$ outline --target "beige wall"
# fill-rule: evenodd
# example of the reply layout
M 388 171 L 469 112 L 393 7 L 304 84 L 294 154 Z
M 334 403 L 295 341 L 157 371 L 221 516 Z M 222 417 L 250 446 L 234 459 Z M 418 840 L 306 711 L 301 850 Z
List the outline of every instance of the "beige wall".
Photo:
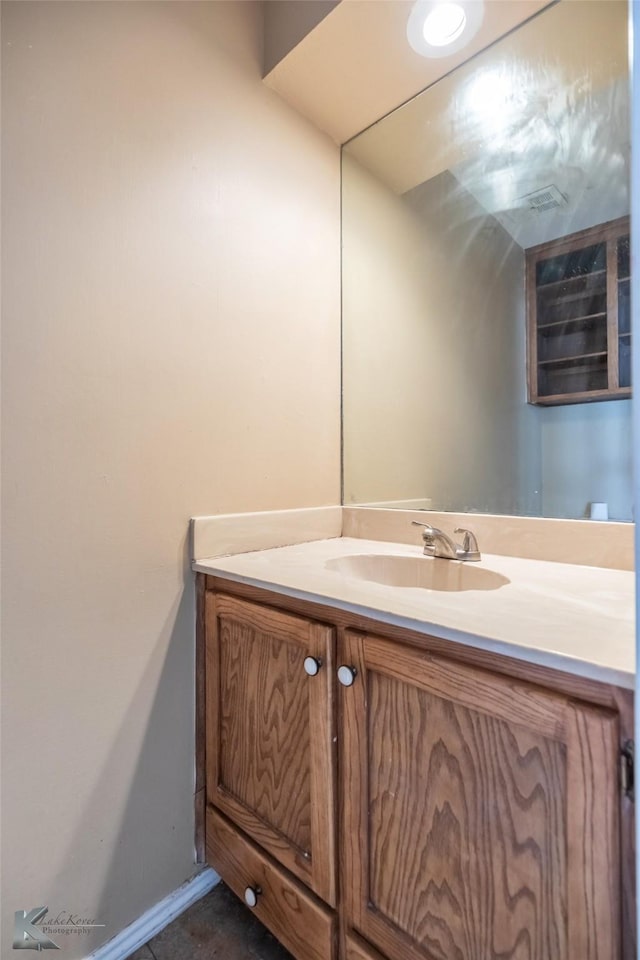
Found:
M 262 15 L 254 2 L 3 3 L 3 133 L 4 512 L 2 957 L 10 955 L 13 911 L 45 905 L 99 919 L 107 928 L 64 945 L 65 958 L 84 956 L 193 873 L 193 591 L 185 544 L 189 515 L 338 503 L 339 495 L 339 150 L 261 84 Z
M 540 452 L 535 410 L 527 406 L 525 389 L 524 254 L 494 219 L 484 215 L 466 192 L 458 189 L 449 173 L 400 198 L 346 154 L 343 159 L 344 462 L 346 503 L 427 499 L 433 509 L 539 514 Z

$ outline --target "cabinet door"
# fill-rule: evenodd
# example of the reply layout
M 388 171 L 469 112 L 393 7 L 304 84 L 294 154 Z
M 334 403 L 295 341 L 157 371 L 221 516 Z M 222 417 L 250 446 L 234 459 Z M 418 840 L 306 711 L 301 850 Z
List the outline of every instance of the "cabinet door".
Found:
M 206 620 L 207 802 L 219 808 L 267 851 L 331 905 L 335 905 L 334 776 L 333 663 L 333 631 L 330 627 L 231 597 L 208 593 L 205 602 Z M 319 666 L 316 675 L 307 674 L 304 661 L 311 656 Z
M 356 668 L 354 683 L 342 689 L 342 743 L 341 776 L 347 924 L 391 960 L 620 960 L 620 903 L 617 756 L 617 719 L 606 711 L 572 702 L 559 695 L 379 639 L 346 631 L 340 662 Z

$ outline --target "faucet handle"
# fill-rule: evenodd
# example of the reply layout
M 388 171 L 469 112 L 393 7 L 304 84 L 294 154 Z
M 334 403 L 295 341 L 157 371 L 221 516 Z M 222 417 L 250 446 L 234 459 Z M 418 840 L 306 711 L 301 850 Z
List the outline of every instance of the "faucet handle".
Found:
M 464 534 L 462 545 L 462 548 L 465 553 L 472 554 L 478 554 L 477 558 L 480 559 L 480 552 L 475 534 L 469 529 L 460 527 L 455 528 L 454 532 Z
M 413 525 L 424 527 L 423 537 L 431 537 L 438 534 L 442 534 L 442 531 L 430 524 L 418 521 L 412 520 L 411 523 Z

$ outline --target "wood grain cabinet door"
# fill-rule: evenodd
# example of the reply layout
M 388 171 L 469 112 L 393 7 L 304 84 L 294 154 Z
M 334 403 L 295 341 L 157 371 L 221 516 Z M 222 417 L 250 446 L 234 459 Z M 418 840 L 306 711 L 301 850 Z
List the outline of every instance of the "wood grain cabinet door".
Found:
M 215 805 L 261 846 L 327 902 L 335 906 L 335 834 L 333 680 L 333 628 L 306 619 L 238 599 L 209 592 L 205 598 L 206 636 L 206 741 L 207 803 Z
M 344 845 L 344 891 L 348 925 L 390 960 L 620 960 L 620 894 L 617 762 L 617 715 L 529 685 L 370 636 L 347 631 L 339 649 L 339 663 L 356 668 L 354 683 L 341 689 L 341 739 L 342 841 Z

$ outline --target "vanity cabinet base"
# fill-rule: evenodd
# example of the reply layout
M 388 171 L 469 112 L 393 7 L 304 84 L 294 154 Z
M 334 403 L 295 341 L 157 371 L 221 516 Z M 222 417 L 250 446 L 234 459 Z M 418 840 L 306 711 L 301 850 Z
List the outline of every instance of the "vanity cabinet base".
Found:
M 634 733 L 632 692 L 350 613 L 207 576 L 202 587 L 198 662 L 206 671 L 199 737 L 207 775 L 206 819 L 206 858 L 239 897 L 258 888 L 254 912 L 298 960 L 608 960 L 635 960 L 634 805 L 619 776 L 621 750 Z M 292 777 L 291 757 L 295 757 L 299 774 Z M 337 810 L 337 837 L 330 825 Z

